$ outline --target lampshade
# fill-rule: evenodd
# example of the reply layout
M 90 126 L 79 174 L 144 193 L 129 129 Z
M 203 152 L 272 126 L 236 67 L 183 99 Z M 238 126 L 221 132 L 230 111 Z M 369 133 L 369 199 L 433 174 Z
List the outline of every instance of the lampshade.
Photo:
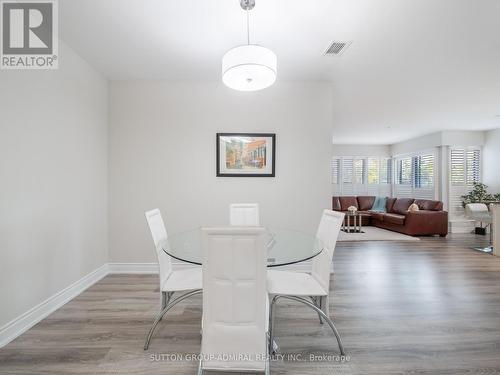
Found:
M 270 86 L 276 81 L 277 67 L 277 57 L 275 53 L 264 47 L 250 44 L 233 48 L 224 55 L 222 61 L 222 79 L 225 85 L 233 89 L 241 91 L 256 91 Z

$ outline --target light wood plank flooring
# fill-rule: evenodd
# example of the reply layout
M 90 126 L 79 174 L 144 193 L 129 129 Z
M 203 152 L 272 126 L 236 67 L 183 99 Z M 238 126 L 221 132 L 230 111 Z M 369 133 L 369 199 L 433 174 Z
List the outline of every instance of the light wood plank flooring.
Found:
M 448 239 L 425 238 L 418 242 L 364 242 L 338 244 L 334 259 L 335 271 L 331 311 L 351 360 L 341 363 L 330 361 L 310 362 L 309 354 L 335 354 L 339 352 L 328 325 L 319 325 L 316 315 L 308 308 L 282 300 L 277 311 L 276 338 L 283 354 L 302 354 L 303 361 L 294 361 L 290 358 L 270 364 L 272 374 L 470 374 L 500 374 L 500 258 L 471 250 L 467 247 L 485 244 L 485 237 L 469 235 L 452 235 Z M 197 362 L 167 360 L 166 355 L 174 353 L 195 354 L 200 350 L 201 297 L 197 296 L 180 304 L 162 321 L 147 353 L 142 348 L 145 337 L 159 306 L 157 277 L 150 275 L 113 275 L 105 278 L 8 345 L 0 350 L 0 374 L 195 374 Z

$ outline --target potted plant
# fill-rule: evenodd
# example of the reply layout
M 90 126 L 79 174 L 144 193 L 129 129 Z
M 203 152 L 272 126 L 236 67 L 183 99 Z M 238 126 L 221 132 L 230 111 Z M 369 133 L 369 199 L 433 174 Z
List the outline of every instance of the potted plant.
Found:
M 466 204 L 473 203 L 489 203 L 496 202 L 500 201 L 500 193 L 493 195 L 487 192 L 487 184 L 474 182 L 472 190 L 467 194 L 461 196 L 464 208 Z

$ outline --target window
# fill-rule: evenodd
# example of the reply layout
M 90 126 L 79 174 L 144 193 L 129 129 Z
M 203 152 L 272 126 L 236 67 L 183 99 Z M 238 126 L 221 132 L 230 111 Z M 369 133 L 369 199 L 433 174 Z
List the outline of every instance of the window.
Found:
M 352 181 L 356 184 L 364 184 L 365 182 L 365 159 L 355 159 L 354 164 L 354 181 Z
M 396 168 L 396 174 L 394 192 L 396 197 L 402 197 L 428 199 L 435 199 L 435 181 L 436 177 L 435 162 L 435 154 L 430 152 L 398 157 L 395 162 Z
M 413 158 L 414 172 L 414 184 L 415 188 L 434 188 L 434 155 L 428 154 L 424 155 L 417 156 Z
M 480 149 L 451 149 L 450 167 L 451 183 L 454 186 L 472 186 L 474 182 L 480 182 Z
M 465 171 L 466 167 L 465 150 L 461 149 L 452 149 L 451 152 L 450 168 L 451 184 L 453 186 L 461 186 L 465 185 Z
M 478 148 L 452 148 L 450 151 L 450 175 L 449 198 L 449 206 L 450 216 L 456 218 L 464 215 L 464 208 L 463 208 L 461 196 L 467 194 L 471 189 L 474 182 L 481 182 L 481 150 Z
M 405 185 L 411 185 L 412 179 L 412 166 L 411 159 L 412 158 L 408 157 L 406 158 L 398 159 L 397 162 L 397 173 L 396 184 Z
M 353 180 L 353 158 L 343 158 L 342 161 L 342 183 L 345 184 L 352 184 Z
M 341 195 L 370 195 L 391 196 L 392 166 L 392 159 L 388 158 L 372 157 L 362 157 L 346 156 L 344 157 L 336 157 L 332 158 L 332 167 L 331 169 L 332 175 L 333 193 Z
M 333 158 L 332 161 L 331 168 L 332 180 L 332 184 L 339 184 L 340 180 L 340 159 L 338 158 Z
M 390 158 L 382 158 L 380 161 L 380 183 L 383 184 L 391 184 L 392 180 L 392 159 Z
M 468 186 L 472 186 L 476 182 L 480 182 L 480 149 L 474 149 L 472 150 L 467 150 L 465 154 L 466 156 L 465 181 Z
M 379 166 L 380 160 L 377 158 L 368 158 L 368 184 L 378 184 L 380 180 L 380 170 Z

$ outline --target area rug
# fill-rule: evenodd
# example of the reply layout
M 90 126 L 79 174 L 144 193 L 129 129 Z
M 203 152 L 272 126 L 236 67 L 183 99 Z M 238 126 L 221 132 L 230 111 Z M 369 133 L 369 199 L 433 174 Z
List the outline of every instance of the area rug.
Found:
M 417 241 L 421 240 L 417 237 L 414 237 L 399 233 L 371 226 L 361 228 L 364 233 L 346 233 L 342 231 L 339 233 L 338 242 L 344 242 L 367 241 Z

